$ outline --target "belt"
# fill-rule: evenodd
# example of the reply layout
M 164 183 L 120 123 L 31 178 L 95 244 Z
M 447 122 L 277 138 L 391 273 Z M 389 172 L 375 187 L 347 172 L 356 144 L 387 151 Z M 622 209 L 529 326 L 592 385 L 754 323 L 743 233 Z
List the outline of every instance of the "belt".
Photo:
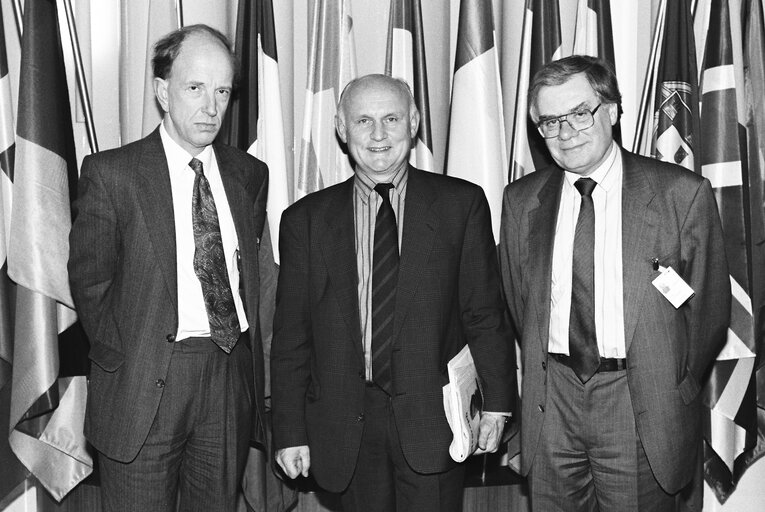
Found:
M 627 366 L 625 358 L 605 358 L 601 357 L 599 366 L 596 372 L 609 372 L 625 370 Z M 557 361 L 567 366 L 571 367 L 570 356 L 564 354 L 554 353 L 549 353 L 549 356 L 553 358 Z

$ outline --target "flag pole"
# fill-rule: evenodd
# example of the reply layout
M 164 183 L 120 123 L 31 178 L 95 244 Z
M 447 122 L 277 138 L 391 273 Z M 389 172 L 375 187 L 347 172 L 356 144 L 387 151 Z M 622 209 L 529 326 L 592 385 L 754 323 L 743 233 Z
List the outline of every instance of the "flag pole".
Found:
M 657 19 L 650 57 L 647 68 L 646 78 L 643 89 L 640 106 L 638 113 L 638 124 L 633 141 L 632 151 L 638 153 L 640 149 L 640 144 L 643 138 L 650 100 L 650 96 L 653 89 L 652 83 L 656 73 L 656 70 L 659 48 L 663 39 L 663 28 L 666 15 L 666 0 L 662 0 Z
M 183 4 L 182 0 L 176 0 L 176 12 L 177 18 L 178 28 L 183 28 L 184 25 L 183 20 Z
M 74 17 L 71 5 L 71 0 L 64 0 L 64 5 L 76 69 L 76 74 L 77 84 L 84 112 L 87 132 L 91 153 L 98 153 L 98 147 L 93 117 L 87 84 L 85 78 L 84 70 Z
M 13 6 L 17 28 L 19 35 L 20 40 L 23 33 L 23 8 L 20 0 L 14 0 Z

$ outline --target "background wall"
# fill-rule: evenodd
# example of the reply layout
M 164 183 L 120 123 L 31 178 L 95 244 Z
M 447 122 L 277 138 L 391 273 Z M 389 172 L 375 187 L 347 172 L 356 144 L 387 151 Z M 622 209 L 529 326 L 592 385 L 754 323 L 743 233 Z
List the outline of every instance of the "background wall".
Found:
M 112 148 L 137 139 L 155 128 L 160 118 L 152 100 L 147 62 L 148 49 L 158 36 L 176 27 L 176 0 L 72 0 L 91 98 L 100 150 Z M 307 55 L 310 0 L 273 0 L 288 157 L 288 182 L 293 183 L 299 155 L 307 72 Z M 624 98 L 622 127 L 625 146 L 631 147 L 659 0 L 612 1 L 617 72 Z M 438 168 L 443 166 L 448 126 L 451 81 L 460 0 L 422 0 L 435 159 Z M 520 42 L 525 0 L 494 0 L 494 14 L 500 58 L 506 130 L 509 149 L 515 106 Z M 351 0 L 359 75 L 384 71 L 389 4 L 389 0 Z M 185 24 L 205 22 L 234 38 L 237 0 L 183 0 L 183 20 Z M 737 491 L 725 506 L 719 506 L 709 491 L 705 497 L 705 511 L 765 510 L 765 491 L 761 485 L 765 478 L 765 461 L 749 469 Z M 1 0 L 14 102 L 18 95 L 19 42 L 12 0 Z M 73 69 L 70 65 L 70 92 L 75 120 L 75 137 L 79 160 L 90 151 L 83 121 L 82 108 L 75 93 Z M 572 48 L 576 0 L 559 0 L 564 48 Z M 26 494 L 4 510 L 35 510 L 34 494 Z M 68 37 L 64 37 L 64 49 L 71 64 L 71 47 Z

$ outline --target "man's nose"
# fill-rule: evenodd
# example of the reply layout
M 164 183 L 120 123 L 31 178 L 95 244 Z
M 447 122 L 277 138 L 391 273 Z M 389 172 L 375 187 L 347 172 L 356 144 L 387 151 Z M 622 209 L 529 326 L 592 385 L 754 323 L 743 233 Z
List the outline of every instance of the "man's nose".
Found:
M 385 139 L 387 135 L 386 131 L 382 123 L 374 123 L 371 135 L 372 139 L 377 141 Z
M 218 106 L 215 100 L 215 91 L 211 91 L 204 94 L 204 101 L 202 109 L 204 113 L 212 117 L 216 116 L 218 112 Z
M 562 140 L 567 140 L 575 136 L 579 131 L 574 128 L 569 122 L 569 121 L 565 119 L 560 121 L 558 138 Z

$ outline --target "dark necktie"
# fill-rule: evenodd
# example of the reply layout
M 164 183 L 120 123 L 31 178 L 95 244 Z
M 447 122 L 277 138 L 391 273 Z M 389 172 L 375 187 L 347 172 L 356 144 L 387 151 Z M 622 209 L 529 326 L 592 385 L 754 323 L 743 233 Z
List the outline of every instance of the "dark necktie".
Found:
M 373 256 L 372 287 L 372 367 L 373 381 L 389 394 L 392 394 L 391 354 L 392 350 L 396 291 L 399 265 L 398 234 L 394 212 L 390 200 L 388 191 L 394 186 L 390 183 L 380 183 L 375 186 L 375 191 L 381 196 L 382 202 L 377 214 L 375 224 Z
M 597 344 L 594 314 L 594 256 L 595 218 L 593 202 L 591 195 L 597 183 L 589 178 L 580 178 L 574 184 L 581 196 L 581 204 L 574 237 L 572 287 L 571 309 L 569 323 L 569 346 L 572 368 L 583 383 L 587 382 L 597 370 L 600 363 L 600 357 Z
M 230 353 L 240 335 L 240 327 L 228 276 L 218 217 L 214 199 L 207 179 L 204 174 L 202 162 L 194 157 L 189 164 L 196 175 L 194 183 L 192 201 L 192 219 L 195 247 L 193 266 L 201 285 L 210 327 L 211 339 L 225 352 Z

